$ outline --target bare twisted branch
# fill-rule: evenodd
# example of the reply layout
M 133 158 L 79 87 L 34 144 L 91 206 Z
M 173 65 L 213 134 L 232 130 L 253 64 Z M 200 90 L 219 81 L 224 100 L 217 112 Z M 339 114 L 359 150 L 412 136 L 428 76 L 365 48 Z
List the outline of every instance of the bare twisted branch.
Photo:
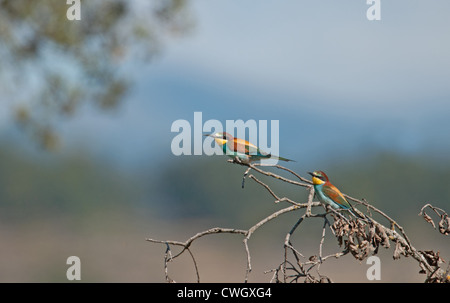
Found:
M 194 241 L 204 236 L 223 233 L 237 234 L 242 236 L 247 259 L 244 282 L 248 282 L 249 276 L 252 270 L 251 256 L 248 243 L 251 237 L 260 227 L 286 213 L 306 209 L 285 236 L 283 260 L 276 268 L 264 272 L 273 274 L 270 282 L 333 282 L 330 278 L 320 273 L 320 266 L 328 259 L 339 258 L 350 253 L 356 260 L 362 260 L 378 252 L 379 247 L 389 248 L 391 243 L 395 244 L 393 258 L 397 259 L 402 256 L 412 256 L 418 263 L 422 273 L 426 274 L 426 282 L 450 282 L 449 270 L 450 266 L 445 270 L 439 266 L 445 261 L 438 254 L 430 250 L 426 251 L 419 251 L 411 243 L 403 227 L 385 213 L 364 200 L 357 199 L 346 195 L 344 196 L 350 200 L 366 207 L 367 215 L 363 216 L 369 220 L 361 219 L 347 212 L 348 218 L 340 211 L 325 207 L 325 212 L 313 213 L 311 210 L 324 207 L 320 202 L 314 202 L 314 189 L 311 182 L 289 169 L 279 165 L 248 164 L 235 159 L 229 162 L 247 167 L 242 182 L 242 187 L 247 176 L 265 189 L 275 199 L 275 203 L 287 202 L 291 205 L 278 210 L 256 223 L 247 230 L 217 227 L 200 232 L 183 242 L 177 241 L 165 241 L 150 239 L 145 239 L 153 243 L 166 244 L 166 251 L 164 259 L 166 282 L 174 282 L 168 275 L 168 264 L 179 256 L 188 251 L 193 261 L 198 282 L 200 282 L 200 275 L 196 260 L 190 248 Z M 291 237 L 305 219 L 319 218 L 323 220 L 322 233 L 320 240 L 317 254 L 307 258 L 292 244 Z M 278 195 L 271 187 L 257 178 L 252 174 L 248 175 L 251 170 L 274 179 L 307 189 L 309 193 L 306 202 L 297 202 L 287 197 Z M 435 227 L 434 223 L 424 210 L 428 207 L 441 217 L 439 225 L 441 233 L 449 234 L 449 217 L 443 210 L 427 204 L 421 210 L 420 214 Z M 331 230 L 342 250 L 323 256 L 323 248 L 327 228 Z M 260 167 L 273 167 L 287 172 L 300 181 L 293 180 L 275 173 L 264 170 Z M 371 215 L 371 211 L 380 214 L 388 223 L 388 227 L 376 221 Z M 169 245 L 181 246 L 182 250 L 173 257 Z M 312 269 L 316 270 L 317 276 L 313 274 Z M 295 261 L 289 260 L 291 254 Z

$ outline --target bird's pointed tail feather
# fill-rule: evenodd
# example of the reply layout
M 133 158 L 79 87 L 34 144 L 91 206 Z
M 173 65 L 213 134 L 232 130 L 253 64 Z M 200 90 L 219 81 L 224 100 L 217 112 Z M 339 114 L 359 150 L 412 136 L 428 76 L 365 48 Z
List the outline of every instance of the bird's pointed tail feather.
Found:
M 297 161 L 286 158 L 278 156 L 272 156 L 272 158 L 273 158 L 287 162 L 295 162 Z

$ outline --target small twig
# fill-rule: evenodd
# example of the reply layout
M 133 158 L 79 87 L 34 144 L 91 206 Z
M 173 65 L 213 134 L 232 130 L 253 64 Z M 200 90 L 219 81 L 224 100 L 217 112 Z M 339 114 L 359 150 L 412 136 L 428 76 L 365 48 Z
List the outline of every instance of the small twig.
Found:
M 200 232 L 195 235 L 191 237 L 186 241 L 185 242 L 175 241 L 164 241 L 147 238 L 146 241 L 156 243 L 169 244 L 173 245 L 182 246 L 183 247 L 182 251 L 172 258 L 173 259 L 177 258 L 179 256 L 196 240 L 206 235 L 222 233 L 228 233 L 243 234 L 245 235 L 247 231 L 243 230 L 228 228 L 221 228 L 217 227 L 201 232 Z
M 323 243 L 324 243 L 326 231 L 327 224 L 327 220 L 324 220 L 324 222 L 322 230 L 322 235 L 319 247 L 319 263 L 320 261 L 319 267 L 322 262 Z
M 245 179 L 251 169 L 251 167 L 247 167 L 249 168 L 244 172 L 244 175 L 242 181 L 242 187 L 244 190 Z
M 296 205 L 303 208 L 304 207 L 309 205 L 307 204 L 298 203 L 286 197 L 281 198 L 277 195 L 274 192 L 268 185 L 258 179 L 253 175 L 250 175 L 249 177 L 262 186 L 275 198 L 275 203 L 284 202 L 288 202 L 294 205 Z M 320 204 L 321 203 L 316 203 L 315 206 L 319 206 Z
M 282 181 L 287 182 L 287 183 L 309 188 L 311 186 L 311 182 L 305 179 L 307 182 L 305 183 L 294 181 L 286 178 L 274 173 L 268 172 L 258 168 L 257 166 L 262 166 L 261 164 L 255 165 L 257 164 L 245 163 L 240 161 L 236 161 L 235 159 L 233 160 L 228 160 L 228 162 L 238 164 L 240 165 L 249 167 L 258 172 L 264 175 L 269 176 Z M 271 167 L 275 167 L 279 168 L 283 166 L 276 165 L 276 166 L 271 165 Z M 289 171 L 288 169 L 284 168 L 283 167 L 284 170 Z
M 187 248 L 187 250 L 189 253 L 193 261 L 196 273 L 197 279 L 197 283 L 200 283 L 200 277 L 196 261 L 193 254 L 189 248 Z
M 309 190 L 308 200 L 307 200 L 308 205 L 307 206 L 306 213 L 305 213 L 307 217 L 311 216 L 311 208 L 313 203 L 313 199 L 314 197 L 315 191 L 313 186 L 311 186 Z
M 443 209 L 436 207 L 428 203 L 429 204 L 425 204 L 421 209 L 419 215 L 423 215 L 425 213 L 424 210 L 424 209 L 428 207 L 429 208 L 433 210 L 438 216 L 441 216 L 446 213 Z
M 284 170 L 290 173 L 296 177 L 301 181 L 306 183 L 312 185 L 312 182 L 309 180 L 302 177 L 293 171 L 287 168 L 280 165 L 272 165 L 257 163 L 256 163 L 252 165 L 254 166 L 267 167 L 275 167 L 279 169 Z
M 168 262 L 169 262 L 173 259 L 172 256 L 169 244 L 167 242 L 166 245 L 166 250 L 164 258 L 164 264 L 165 278 L 168 283 L 171 283 L 176 282 L 170 278 L 168 274 Z

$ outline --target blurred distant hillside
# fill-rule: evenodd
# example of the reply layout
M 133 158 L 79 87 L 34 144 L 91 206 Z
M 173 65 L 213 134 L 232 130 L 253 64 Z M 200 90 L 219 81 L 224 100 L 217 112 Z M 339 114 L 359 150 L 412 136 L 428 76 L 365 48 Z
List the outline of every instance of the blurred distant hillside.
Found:
M 0 187 L 1 213 L 2 221 L 22 221 L 30 218 L 43 218 L 61 215 L 78 217 L 84 216 L 92 212 L 101 211 L 108 208 L 118 209 L 131 200 L 135 200 L 134 195 L 135 189 L 131 187 L 126 178 L 113 169 L 91 159 L 82 154 L 75 154 L 54 159 L 50 158 L 50 155 L 31 155 L 9 145 L 2 144 L 0 151 Z
M 13 144 L 2 143 L 0 153 L 0 199 L 1 203 L 0 222 L 4 241 L 8 243 L 8 249 L 2 251 L 0 268 L 4 274 L 0 276 L 0 281 L 65 281 L 65 258 L 76 252 L 97 265 L 87 269 L 83 281 L 163 281 L 163 272 L 160 266 L 160 247 L 145 243 L 145 237 L 170 234 L 179 239 L 190 236 L 189 231 L 198 232 L 200 228 L 219 226 L 247 228 L 268 214 L 279 208 L 267 192 L 248 178 L 244 189 L 240 188 L 244 168 L 226 162 L 226 157 L 179 157 L 162 163 L 156 168 L 143 166 L 140 170 L 123 172 L 110 163 L 96 160 L 81 153 L 63 156 L 30 154 L 19 149 Z M 355 197 L 364 198 L 400 222 L 405 228 L 415 232 L 413 239 L 425 244 L 432 238 L 441 239 L 437 233 L 417 215 L 421 206 L 428 202 L 448 210 L 450 198 L 450 167 L 448 163 L 434 163 L 429 159 L 391 154 L 380 154 L 375 156 L 318 168 L 327 171 L 335 184 L 348 194 Z M 266 180 L 276 192 L 299 202 L 306 201 L 306 191 L 259 176 L 262 180 Z M 281 235 L 296 221 L 294 213 L 273 224 L 274 231 L 265 231 Z M 297 172 L 306 176 L 302 161 L 289 166 Z M 28 245 L 38 250 L 38 254 L 17 254 L 16 249 L 26 252 Z M 121 267 L 107 265 L 117 263 L 117 258 L 124 259 Z M 27 270 L 19 270 L 23 264 L 28 264 Z M 149 261 L 153 264 L 150 268 L 143 266 Z M 149 250 L 154 251 L 157 255 L 148 255 Z M 129 272 L 125 276 L 116 272 Z M 432 237 L 422 237 L 425 233 Z
M 29 216 L 51 216 L 57 214 L 64 214 L 72 216 L 83 216 L 91 212 L 101 211 L 106 208 L 119 210 L 147 208 L 152 210 L 153 215 L 171 218 L 188 217 L 212 217 L 230 222 L 243 223 L 259 209 L 262 213 L 273 208 L 270 196 L 250 180 L 247 180 L 245 189 L 241 189 L 241 179 L 244 171 L 243 167 L 227 163 L 227 158 L 222 156 L 208 157 L 175 157 L 157 166 L 144 166 L 132 172 L 125 172 L 100 159 L 94 159 L 83 153 L 55 157 L 47 155 L 31 155 L 14 147 L 14 144 L 3 144 L 0 153 L 0 184 L 1 215 L 4 220 L 22 220 Z M 435 162 L 431 159 L 418 156 L 406 156 L 390 153 L 381 153 L 376 155 L 351 161 L 335 161 L 322 167 L 310 167 L 304 160 L 287 166 L 306 177 L 306 170 L 317 169 L 326 171 L 333 183 L 351 196 L 365 199 L 394 216 L 399 217 L 406 214 L 416 214 L 425 203 L 433 203 L 445 208 L 450 202 L 450 163 Z M 306 193 L 298 188 L 268 180 L 275 190 L 301 202 L 306 199 Z

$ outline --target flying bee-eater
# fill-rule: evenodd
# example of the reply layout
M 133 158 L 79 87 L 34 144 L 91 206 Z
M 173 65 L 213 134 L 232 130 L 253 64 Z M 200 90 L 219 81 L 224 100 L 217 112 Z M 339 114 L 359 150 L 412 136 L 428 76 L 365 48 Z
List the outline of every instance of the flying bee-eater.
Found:
M 294 161 L 283 157 L 271 155 L 263 151 L 253 144 L 243 139 L 233 137 L 233 136 L 226 132 L 215 132 L 217 133 L 203 135 L 214 138 L 215 142 L 220 146 L 221 146 L 224 153 L 225 154 L 232 158 L 238 158 L 241 162 L 249 164 L 249 163 L 263 159 L 273 159 L 285 161 Z
M 337 187 L 334 186 L 329 180 L 328 176 L 322 171 L 315 171 L 313 172 L 307 172 L 312 176 L 312 180 L 315 192 L 320 202 L 329 205 L 335 209 L 342 209 L 347 210 L 356 217 L 364 219 L 352 206 L 347 200 Z

